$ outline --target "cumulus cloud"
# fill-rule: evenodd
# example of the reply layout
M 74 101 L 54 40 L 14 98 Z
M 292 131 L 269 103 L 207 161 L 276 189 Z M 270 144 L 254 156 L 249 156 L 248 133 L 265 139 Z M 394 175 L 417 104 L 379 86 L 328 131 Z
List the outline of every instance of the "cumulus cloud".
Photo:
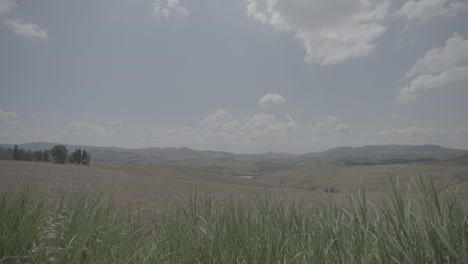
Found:
M 197 149 L 202 149 L 219 150 L 242 153 L 256 153 L 268 151 L 284 151 L 287 147 L 291 148 L 290 144 L 293 140 L 292 134 L 301 127 L 292 117 L 288 116 L 281 118 L 271 115 L 263 113 L 254 114 L 241 119 L 229 120 L 225 120 L 226 110 L 221 109 L 201 120 L 197 121 L 202 127 L 193 127 L 187 126 L 179 128 L 162 131 L 140 131 L 142 140 L 145 147 L 150 145 L 164 147 L 187 147 Z
M 47 29 L 42 29 L 39 25 L 31 23 L 25 22 L 19 19 L 15 19 L 7 18 L 4 21 L 5 25 L 9 28 L 13 30 L 14 34 L 15 34 L 22 37 L 29 38 L 34 38 L 43 40 L 47 39 Z
M 196 130 L 189 126 L 185 126 L 177 129 L 171 129 L 163 131 L 157 131 L 153 130 L 147 131 L 141 131 L 143 134 L 142 138 L 146 147 L 151 145 L 161 147 L 188 147 L 198 149 L 202 149 L 202 140 L 199 134 Z
M 314 132 L 319 133 L 326 130 L 340 122 L 340 120 L 338 117 L 334 116 L 329 116 L 326 121 L 321 122 L 315 125 L 309 125 L 308 128 Z
M 57 135 L 57 139 L 64 142 L 69 142 L 73 144 L 94 145 L 103 145 L 103 142 L 109 142 L 109 140 L 112 136 L 112 133 L 108 131 L 102 126 L 89 124 L 84 122 L 74 120 L 68 124 L 64 130 Z
M 252 140 L 259 140 L 267 138 L 275 137 L 286 134 L 289 131 L 297 129 L 301 126 L 291 117 L 287 116 L 284 120 L 278 120 L 275 116 L 262 113 L 256 114 L 249 117 L 243 122 L 235 120 L 223 123 L 217 126 L 207 126 L 206 128 L 211 132 L 218 132 L 230 138 L 240 138 Z
M 86 134 L 103 134 L 105 130 L 103 126 L 92 125 L 87 123 L 74 120 L 68 125 L 66 132 L 67 130 L 67 133 L 73 136 L 82 136 Z
M 193 134 L 194 132 L 193 128 L 187 126 L 180 129 L 175 129 L 167 130 L 165 133 L 166 136 L 168 136 L 176 138 L 176 139 L 182 137 Z
M 274 116 L 262 113 L 253 115 L 244 125 L 241 130 L 247 132 L 248 138 L 253 139 L 260 139 L 266 137 L 271 137 L 285 134 L 287 131 L 296 129 L 300 127 L 295 120 L 288 116 L 285 121 L 281 121 L 277 120 Z
M 421 0 L 417 1 L 411 0 L 405 3 L 402 8 L 395 12 L 395 16 L 400 17 L 404 17 L 410 20 L 418 20 L 422 22 L 426 22 L 431 19 L 435 17 L 451 17 L 460 14 L 464 13 L 468 13 L 468 1 L 438 0 Z
M 0 16 L 4 15 L 10 12 L 16 8 L 17 6 L 16 2 L 9 0 L 0 0 Z
M 366 56 L 374 50 L 375 46 L 374 41 L 387 29 L 379 23 L 386 17 L 389 5 L 388 1 L 368 0 L 319 0 L 301 1 L 279 0 L 247 0 L 246 9 L 247 15 L 256 21 L 273 26 L 275 30 L 292 33 L 306 51 L 305 61 L 309 63 L 318 63 L 324 65 L 338 64 L 350 59 Z
M 234 120 L 223 124 L 222 127 L 223 130 L 229 130 L 233 131 L 234 130 L 238 130 L 242 128 L 243 124 L 238 120 Z
M 228 113 L 227 110 L 223 109 L 219 109 L 214 113 L 207 116 L 202 120 L 201 119 L 201 123 L 208 124 L 212 124 L 217 122 L 222 121 L 227 114 Z
M 381 137 L 380 142 L 387 144 L 408 144 L 412 145 L 425 144 L 431 143 L 432 144 L 449 145 L 453 145 L 453 142 L 460 141 L 454 135 L 447 132 L 439 129 L 423 127 L 415 126 L 404 128 L 394 128 L 380 131 L 375 134 L 379 137 Z
M 340 124 L 336 126 L 332 131 L 334 133 L 344 133 L 351 132 L 352 130 L 352 126 L 344 124 Z
M 309 124 L 308 129 L 317 134 L 322 133 L 328 132 L 335 133 L 347 133 L 352 131 L 352 126 L 345 124 L 341 123 L 341 119 L 338 117 L 334 116 L 330 116 L 324 121 L 320 122 L 315 125 L 310 125 Z
M 259 104 L 261 107 L 266 109 L 267 108 L 273 107 L 283 103 L 285 100 L 286 99 L 282 96 L 278 94 L 266 94 L 260 99 Z
M 445 46 L 431 49 L 421 58 L 416 61 L 416 63 L 406 75 L 410 83 L 400 89 L 397 101 L 401 103 L 406 103 L 415 99 L 418 94 L 427 92 L 438 89 L 447 89 L 452 88 L 468 89 L 468 41 L 460 34 L 454 33 L 452 37 L 446 41 Z
M 425 138 L 442 135 L 443 131 L 437 129 L 429 128 L 424 128 L 416 126 L 401 129 L 397 129 L 395 128 L 381 131 L 377 133 L 377 135 L 382 136 L 394 138 Z
M 6 119 L 15 118 L 19 117 L 17 115 L 14 111 L 3 111 L 1 108 L 0 111 L 0 119 Z
M 153 12 L 156 16 L 160 16 L 160 15 L 166 18 L 173 16 L 185 17 L 188 16 L 189 12 L 185 7 L 181 5 L 179 0 L 156 0 L 153 4 Z

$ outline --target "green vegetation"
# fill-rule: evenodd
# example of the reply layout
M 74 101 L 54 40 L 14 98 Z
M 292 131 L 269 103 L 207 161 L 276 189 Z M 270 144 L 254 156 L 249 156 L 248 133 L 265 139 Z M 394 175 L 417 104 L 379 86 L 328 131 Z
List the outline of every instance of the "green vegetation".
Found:
M 13 149 L 9 148 L 0 148 L 0 160 L 9 160 L 28 161 L 47 162 L 51 162 L 51 156 L 56 163 L 64 163 L 68 160 L 71 164 L 78 164 L 89 165 L 91 161 L 90 155 L 89 155 L 84 148 L 82 152 L 80 148 L 76 150 L 68 156 L 68 152 L 67 148 L 63 145 L 55 145 L 52 149 L 48 150 L 41 150 L 37 151 L 25 150 L 15 145 Z
M 287 202 L 280 197 L 273 201 L 263 198 L 257 198 L 253 207 L 231 198 L 221 205 L 215 205 L 209 195 L 195 195 L 188 204 L 182 203 L 176 211 L 154 219 L 150 225 L 136 214 L 118 212 L 114 207 L 112 199 L 82 191 L 73 196 L 64 196 L 52 206 L 46 206 L 47 201 L 33 193 L 31 188 L 26 188 L 16 196 L 4 195 L 0 200 L 0 263 L 468 263 L 468 224 L 467 219 L 454 196 L 439 196 L 432 182 L 428 184 L 421 180 L 418 184 L 411 184 L 407 195 L 400 194 L 398 183 L 391 182 L 392 198 L 377 205 L 367 202 L 365 191 L 360 192 L 356 197 L 350 197 L 350 205 L 340 206 L 331 199 L 324 199 L 323 205 L 317 208 L 309 208 L 303 203 Z
M 1 148 L 0 146 L 0 160 L 10 160 L 31 161 L 49 161 L 49 154 L 48 150 L 41 150 L 37 151 L 25 150 L 23 148 L 19 148 L 16 144 L 13 149 L 9 148 Z
M 68 157 L 69 162 L 73 164 L 78 164 L 89 165 L 90 163 L 90 157 L 88 153 L 87 153 L 85 149 L 84 148 L 82 152 L 81 149 L 81 147 L 70 154 Z
M 63 164 L 67 160 L 68 152 L 68 151 L 64 145 L 55 145 L 50 151 L 50 153 L 54 159 L 57 163 L 61 163 Z

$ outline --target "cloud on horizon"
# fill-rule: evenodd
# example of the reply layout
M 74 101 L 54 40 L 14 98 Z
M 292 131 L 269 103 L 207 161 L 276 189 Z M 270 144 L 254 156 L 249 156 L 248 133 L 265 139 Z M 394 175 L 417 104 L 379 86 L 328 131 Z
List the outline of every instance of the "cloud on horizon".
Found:
M 285 102 L 285 98 L 282 96 L 278 94 L 266 94 L 260 99 L 259 104 L 261 107 L 265 109 L 280 105 L 281 104 L 284 102 Z
M 10 119 L 14 118 L 12 119 L 18 118 L 18 114 L 17 116 L 16 112 L 12 111 L 3 111 L 1 108 L 0 110 L 0 119 Z
M 214 113 L 207 116 L 202 120 L 200 122 L 204 124 L 212 124 L 223 120 L 226 115 L 228 114 L 227 110 L 223 109 L 219 109 Z

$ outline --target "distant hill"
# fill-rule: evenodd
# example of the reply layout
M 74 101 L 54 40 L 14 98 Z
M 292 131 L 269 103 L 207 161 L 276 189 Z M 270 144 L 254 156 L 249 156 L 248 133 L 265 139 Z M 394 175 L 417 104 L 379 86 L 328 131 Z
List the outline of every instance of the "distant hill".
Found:
M 373 146 L 353 147 L 341 147 L 335 148 L 322 152 L 309 153 L 304 156 L 311 157 L 326 157 L 340 160 L 347 159 L 360 159 L 383 160 L 392 160 L 396 159 L 411 160 L 440 159 L 447 159 L 468 154 L 468 150 L 454 149 L 447 148 L 437 145 L 418 145 L 414 146 L 410 145 L 371 145 Z
M 345 165 L 360 165 L 393 164 L 426 161 L 436 159 L 448 159 L 464 155 L 468 155 L 468 150 L 452 149 L 436 145 L 419 145 L 415 146 L 407 145 L 377 145 L 358 147 L 340 147 L 321 152 L 314 152 L 301 155 L 286 153 L 244 154 L 235 154 L 227 152 L 217 151 L 199 151 L 188 148 L 153 148 L 131 149 L 112 147 L 105 147 L 78 145 L 69 145 L 65 144 L 68 150 L 72 151 L 79 148 L 85 148 L 91 156 L 93 161 L 115 163 L 156 164 L 187 164 L 187 166 L 195 166 L 202 161 L 210 160 L 213 161 L 233 161 L 240 162 L 247 161 L 292 162 L 301 160 L 320 159 L 328 159 L 340 161 Z M 37 150 L 50 149 L 59 143 L 39 142 L 31 143 L 19 144 L 19 148 L 29 149 L 33 151 Z M 0 147 L 7 148 L 13 148 L 14 144 L 0 144 Z
M 124 163 L 153 164 L 164 164 L 169 161 L 173 161 L 191 159 L 233 159 L 239 157 L 240 155 L 226 152 L 216 151 L 199 151 L 187 148 L 153 148 L 131 149 L 112 147 L 105 147 L 81 145 L 75 145 L 63 144 L 69 151 L 69 152 L 79 148 L 86 149 L 91 156 L 93 161 L 105 162 Z M 39 150 L 50 149 L 61 143 L 37 142 L 32 143 L 18 144 L 19 148 L 28 149 L 34 151 Z M 13 148 L 15 144 L 0 144 L 0 148 Z

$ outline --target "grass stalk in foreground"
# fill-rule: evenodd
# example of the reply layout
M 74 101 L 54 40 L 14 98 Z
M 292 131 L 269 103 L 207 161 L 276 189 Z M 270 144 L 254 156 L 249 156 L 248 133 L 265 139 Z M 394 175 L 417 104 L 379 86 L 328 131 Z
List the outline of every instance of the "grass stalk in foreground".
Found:
M 334 203 L 332 199 L 325 200 L 319 208 L 310 208 L 302 203 L 288 203 L 281 199 L 256 198 L 254 209 L 246 208 L 241 201 L 228 200 L 221 206 L 215 206 L 209 194 L 195 195 L 188 205 L 181 205 L 176 212 L 154 220 L 151 226 L 143 226 L 138 218 L 116 212 L 112 199 L 82 191 L 73 197 L 64 197 L 51 208 L 47 208 L 43 199 L 32 194 L 31 189 L 26 187 L 19 195 L 12 197 L 6 194 L 0 199 L 0 263 L 468 263 L 468 222 L 454 195 L 441 200 L 432 182 L 426 183 L 421 178 L 418 184 L 411 183 L 408 194 L 403 195 L 398 188 L 398 183 L 391 181 L 391 199 L 379 205 L 369 204 L 363 190 L 355 197 L 350 196 L 350 206 L 343 207 Z

